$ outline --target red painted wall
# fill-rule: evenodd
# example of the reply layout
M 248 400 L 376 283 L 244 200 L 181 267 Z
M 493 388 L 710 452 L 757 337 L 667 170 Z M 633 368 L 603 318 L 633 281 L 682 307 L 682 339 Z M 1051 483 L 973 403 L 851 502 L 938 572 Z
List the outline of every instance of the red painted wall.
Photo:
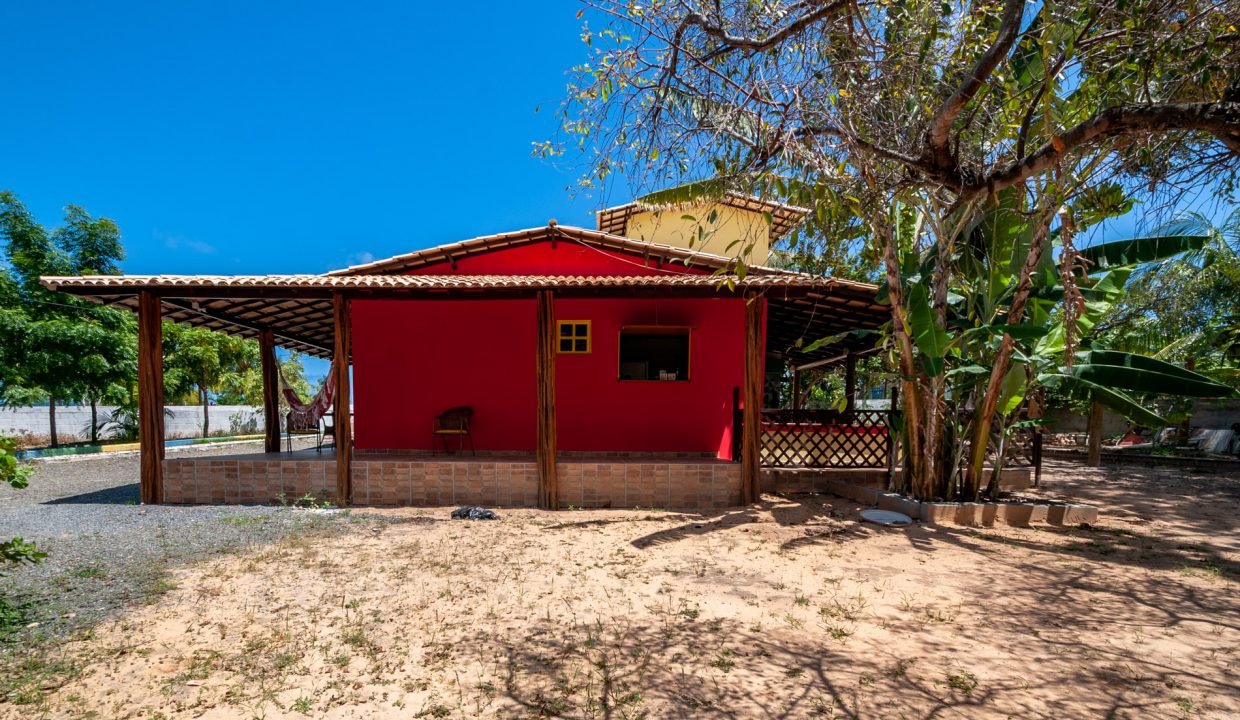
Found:
M 593 346 L 591 354 L 557 356 L 557 425 L 561 450 L 673 452 L 712 452 L 721 457 L 731 457 L 732 390 L 741 386 L 743 368 L 744 300 L 728 298 L 672 300 L 562 300 L 555 302 L 556 319 L 592 321 Z M 690 326 L 690 379 L 686 382 L 618 381 L 619 332 L 624 325 Z
M 477 449 L 502 450 L 533 450 L 535 441 L 535 302 L 523 300 L 472 301 L 357 301 L 352 302 L 353 377 L 355 445 L 358 449 L 430 449 L 433 417 L 452 407 L 466 405 L 474 408 L 473 436 Z
M 557 356 L 557 412 L 559 449 L 568 451 L 708 452 L 730 457 L 733 389 L 741 385 L 743 369 L 744 305 L 740 298 L 657 300 L 618 299 L 556 300 L 557 319 L 592 321 L 592 354 Z M 520 300 L 402 301 L 357 300 L 353 304 L 355 444 L 358 449 L 430 449 L 432 417 L 450 407 L 467 404 L 475 408 L 474 439 L 478 450 L 533 451 L 535 442 L 535 302 Z M 457 274 L 634 275 L 660 271 L 640 266 L 643 261 L 560 241 L 510 248 L 458 260 Z M 623 382 L 618 379 L 618 334 L 624 325 L 661 325 L 691 326 L 689 382 Z M 452 269 L 442 266 L 418 271 L 447 274 Z

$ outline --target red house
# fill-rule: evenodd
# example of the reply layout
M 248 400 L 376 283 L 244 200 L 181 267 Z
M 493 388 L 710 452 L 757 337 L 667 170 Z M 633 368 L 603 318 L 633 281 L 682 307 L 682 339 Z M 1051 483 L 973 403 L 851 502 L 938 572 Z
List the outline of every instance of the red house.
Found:
M 880 325 L 887 317 L 871 286 L 747 264 L 742 275 L 730 253 L 761 259 L 804 214 L 802 209 L 735 196 L 710 205 L 662 210 L 633 204 L 601 212 L 598 231 L 555 225 L 478 238 L 406 254 L 318 276 L 104 276 L 43 278 L 46 287 L 137 310 L 139 316 L 143 502 L 265 502 L 281 495 L 327 494 L 344 503 L 372 505 L 650 506 L 704 510 L 751 502 L 758 494 L 764 432 L 787 450 L 788 422 L 762 423 L 764 364 L 801 368 L 849 358 L 847 341 L 806 354 L 807 343 L 846 330 Z M 267 389 L 265 454 L 204 458 L 163 459 L 160 317 L 261 340 Z M 281 453 L 274 350 L 277 345 L 334 360 L 336 447 L 332 452 Z M 469 408 L 468 434 L 435 434 L 436 418 L 451 408 Z M 873 454 L 868 465 L 887 465 L 886 457 Z

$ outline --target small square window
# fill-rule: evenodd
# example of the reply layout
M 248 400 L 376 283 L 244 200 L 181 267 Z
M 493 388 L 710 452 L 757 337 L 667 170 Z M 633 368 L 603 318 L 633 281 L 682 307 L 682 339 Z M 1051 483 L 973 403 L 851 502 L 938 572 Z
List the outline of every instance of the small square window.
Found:
M 591 326 L 590 321 L 576 320 L 557 321 L 558 331 L 558 352 L 562 354 L 589 354 L 591 350 Z

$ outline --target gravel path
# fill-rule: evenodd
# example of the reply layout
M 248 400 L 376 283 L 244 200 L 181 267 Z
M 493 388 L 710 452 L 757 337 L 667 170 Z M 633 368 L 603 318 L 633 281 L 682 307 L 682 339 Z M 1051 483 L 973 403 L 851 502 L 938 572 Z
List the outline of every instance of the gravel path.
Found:
M 15 569 L 0 581 L 0 601 L 20 608 L 23 616 L 17 630 L 6 634 L 0 624 L 0 642 L 33 641 L 63 636 L 80 627 L 89 626 L 132 603 L 151 602 L 170 587 L 167 570 L 172 565 L 274 542 L 297 534 L 335 532 L 355 525 L 360 517 L 349 513 L 312 511 L 266 506 L 138 506 L 138 458 L 136 453 L 38 460 L 28 489 L 0 488 L 0 538 L 18 536 L 35 543 L 49 556 L 42 564 Z M 169 455 L 217 455 L 260 451 L 257 443 L 230 443 L 217 446 L 194 446 L 169 450 Z

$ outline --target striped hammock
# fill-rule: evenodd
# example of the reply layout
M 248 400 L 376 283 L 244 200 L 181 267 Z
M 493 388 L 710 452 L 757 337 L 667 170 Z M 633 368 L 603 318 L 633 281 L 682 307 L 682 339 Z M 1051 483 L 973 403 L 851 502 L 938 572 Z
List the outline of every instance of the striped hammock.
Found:
M 290 408 L 287 418 L 287 431 L 301 431 L 318 430 L 320 419 L 329 413 L 332 407 L 335 385 L 335 372 L 333 363 L 322 386 L 316 395 L 308 402 L 303 402 L 284 377 L 281 368 L 280 375 L 283 395 Z

